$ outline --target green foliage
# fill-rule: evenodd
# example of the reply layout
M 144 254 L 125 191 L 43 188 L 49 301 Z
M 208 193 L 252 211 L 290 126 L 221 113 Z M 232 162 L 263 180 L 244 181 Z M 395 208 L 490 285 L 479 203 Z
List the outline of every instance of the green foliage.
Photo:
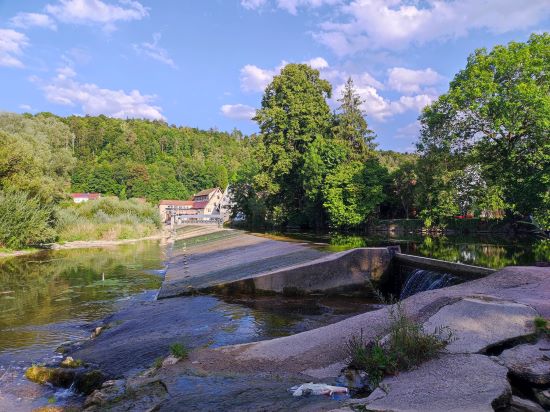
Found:
M 9 189 L 4 191 L 0 191 L 0 221 L 0 245 L 13 249 L 17 249 L 25 247 L 55 240 L 55 232 L 52 227 L 52 211 L 51 207 L 43 206 L 37 196 L 32 196 L 25 192 Z
M 420 118 L 422 125 L 421 136 L 417 146 L 424 160 L 424 182 L 427 214 L 434 216 L 448 215 L 454 211 L 447 199 L 464 195 L 453 183 L 467 165 L 479 165 L 480 178 L 476 183 L 477 189 L 484 191 L 483 185 L 489 188 L 489 197 L 480 202 L 481 207 L 497 208 L 502 207 L 525 216 L 533 214 L 546 226 L 550 220 L 550 108 L 550 79 L 547 74 L 550 70 L 550 33 L 533 34 L 527 43 L 510 42 L 507 46 L 496 46 L 490 53 L 483 49 L 476 50 L 469 58 L 465 69 L 459 72 L 451 83 L 449 91 L 424 110 Z M 442 191 L 448 192 L 442 200 L 438 193 Z
M 347 342 L 346 349 L 350 367 L 359 370 L 364 370 L 368 375 L 372 390 L 379 384 L 385 375 L 392 375 L 404 370 L 409 370 L 436 356 L 454 339 L 451 330 L 445 327 L 437 328 L 432 334 L 424 332 L 422 325 L 413 321 L 406 316 L 402 303 L 398 302 L 390 307 L 390 323 L 388 333 L 384 339 L 377 339 L 371 342 L 364 342 L 362 331 L 359 337 L 354 336 Z
M 550 331 L 549 324 L 548 320 L 542 317 L 538 316 L 534 318 L 534 323 L 536 334 L 540 335 L 545 334 L 546 334 L 550 335 Z
M 170 345 L 170 351 L 173 356 L 180 359 L 183 359 L 187 358 L 188 354 L 188 350 L 183 344 L 179 343 L 174 343 Z
M 113 197 L 106 197 L 77 204 L 69 204 L 64 207 L 57 208 L 56 212 L 57 222 L 56 227 L 59 234 L 59 239 L 63 241 L 86 240 L 109 240 L 139 238 L 154 235 L 161 225 L 158 210 L 150 204 L 137 201 L 133 199 L 123 201 Z

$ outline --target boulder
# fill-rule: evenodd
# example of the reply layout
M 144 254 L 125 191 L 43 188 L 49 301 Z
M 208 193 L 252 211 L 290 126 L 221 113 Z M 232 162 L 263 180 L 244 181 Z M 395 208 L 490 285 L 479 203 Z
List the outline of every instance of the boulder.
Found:
M 542 390 L 534 389 L 534 393 L 535 397 L 540 404 L 546 409 L 550 409 L 550 389 L 544 390 Z
M 534 332 L 532 322 L 538 313 L 531 307 L 511 301 L 498 299 L 488 296 L 476 296 L 462 299 L 456 302 L 443 307 L 426 321 L 423 326 L 426 332 L 431 333 L 438 327 L 449 327 L 453 332 L 455 339 L 446 348 L 449 353 L 481 353 L 491 347 L 512 339 L 529 335 Z
M 430 361 L 422 365 L 418 369 L 402 373 L 396 376 L 384 379 L 381 385 L 385 390 L 377 389 L 365 400 L 367 410 L 374 411 L 491 411 L 508 406 L 511 396 L 511 389 L 507 379 L 507 369 L 483 355 L 475 354 L 461 354 L 457 355 L 448 355 Z
M 530 400 L 522 398 L 516 396 L 512 396 L 510 405 L 509 412 L 545 412 L 543 408 L 538 404 Z
M 543 337 L 538 340 L 535 344 L 525 344 L 519 345 L 507 350 L 503 351 L 500 357 L 504 364 L 514 376 L 526 382 L 536 385 L 550 385 L 550 339 Z
M 86 399 L 84 405 L 85 408 L 89 407 L 93 405 L 99 406 L 103 406 L 115 400 L 123 395 L 125 390 L 125 381 L 122 379 L 118 380 L 110 380 L 103 383 L 100 389 L 94 390 Z

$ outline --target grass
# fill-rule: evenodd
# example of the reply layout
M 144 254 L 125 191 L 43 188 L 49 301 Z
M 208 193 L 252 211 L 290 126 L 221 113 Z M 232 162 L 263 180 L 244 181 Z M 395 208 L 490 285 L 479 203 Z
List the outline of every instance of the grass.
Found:
M 398 302 L 390 308 L 390 324 L 388 334 L 383 338 L 379 338 L 369 342 L 364 341 L 362 330 L 360 336 L 354 336 L 347 342 L 346 349 L 349 361 L 349 367 L 358 370 L 363 370 L 368 374 L 370 387 L 373 391 L 386 375 L 394 375 L 401 371 L 409 370 L 437 356 L 448 344 L 454 340 L 452 332 L 448 327 L 439 327 L 432 333 L 426 333 L 423 329 L 421 324 L 413 321 L 406 316 L 402 303 Z
M 534 318 L 534 323 L 536 334 L 539 335 L 546 334 L 550 335 L 550 331 L 549 324 L 548 320 L 542 317 L 538 316 Z
M 152 236 L 161 228 L 160 216 L 156 208 L 149 204 L 145 204 L 132 200 L 123 201 L 110 197 L 100 199 L 77 204 L 69 204 L 57 210 L 56 214 L 57 218 L 56 229 L 58 233 L 59 241 L 115 240 L 130 239 Z
M 179 359 L 183 359 L 187 358 L 188 354 L 188 350 L 183 344 L 179 343 L 174 343 L 170 345 L 170 351 L 173 356 Z

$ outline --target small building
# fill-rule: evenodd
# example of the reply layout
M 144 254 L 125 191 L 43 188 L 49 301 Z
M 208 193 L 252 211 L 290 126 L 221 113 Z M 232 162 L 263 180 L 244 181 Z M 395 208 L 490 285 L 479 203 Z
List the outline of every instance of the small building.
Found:
M 71 193 L 70 195 L 73 200 L 74 203 L 79 203 L 86 202 L 90 200 L 95 200 L 101 198 L 101 194 L 99 193 Z
M 179 215 L 198 214 L 193 208 L 194 201 L 190 200 L 161 200 L 159 203 L 159 212 L 161 217 L 161 221 L 165 222 L 169 222 L 173 215 Z
M 162 221 L 167 223 L 172 221 L 173 217 L 176 224 L 184 221 L 203 220 L 211 220 L 216 217 L 216 222 L 220 217 L 224 194 L 220 188 L 209 188 L 201 191 L 193 196 L 191 200 L 161 200 L 159 203 L 159 211 Z
M 220 209 L 221 201 L 223 197 L 223 193 L 220 188 L 216 187 L 217 188 L 212 188 L 203 190 L 193 196 L 194 208 L 201 214 L 209 215 L 210 214 L 220 214 Z

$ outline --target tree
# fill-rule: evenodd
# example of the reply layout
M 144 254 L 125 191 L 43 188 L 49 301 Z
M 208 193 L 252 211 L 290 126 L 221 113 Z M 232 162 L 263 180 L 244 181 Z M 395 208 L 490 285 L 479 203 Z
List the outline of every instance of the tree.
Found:
M 287 64 L 266 88 L 261 107 L 254 118 L 259 124 L 264 150 L 260 165 L 261 171 L 255 179 L 259 189 L 266 192 L 266 202 L 269 209 L 285 219 L 302 225 L 307 219 L 303 212 L 307 200 L 303 176 L 301 172 L 304 165 L 304 157 L 314 139 L 329 135 L 331 124 L 331 112 L 326 100 L 331 94 L 331 84 L 325 80 L 320 79 L 318 71 L 304 64 Z
M 339 112 L 336 116 L 336 124 L 333 129 L 335 138 L 341 139 L 349 143 L 354 153 L 360 158 L 364 157 L 369 150 L 373 150 L 376 146 L 374 142 L 375 136 L 374 132 L 370 130 L 361 107 L 364 101 L 356 92 L 353 81 L 350 76 L 344 86 L 341 97 L 338 100 L 341 104 L 339 108 Z
M 351 228 L 365 222 L 370 215 L 374 213 L 377 207 L 385 198 L 382 190 L 386 172 L 379 164 L 375 158 L 363 163 L 358 161 L 341 163 L 332 173 L 327 176 L 326 185 L 324 189 L 325 201 L 324 206 L 328 213 L 331 226 L 335 228 Z
M 462 166 L 466 163 L 482 165 L 482 178 L 490 186 L 497 186 L 501 188 L 507 208 L 525 216 L 534 213 L 540 220 L 550 226 L 550 76 L 550 33 L 533 34 L 526 43 L 511 42 L 506 46 L 497 46 L 490 52 L 480 48 L 469 56 L 466 68 L 458 73 L 450 84 L 449 91 L 424 110 L 420 118 L 422 126 L 418 149 L 425 158 L 433 152 L 444 153 L 449 157 L 462 158 Z

